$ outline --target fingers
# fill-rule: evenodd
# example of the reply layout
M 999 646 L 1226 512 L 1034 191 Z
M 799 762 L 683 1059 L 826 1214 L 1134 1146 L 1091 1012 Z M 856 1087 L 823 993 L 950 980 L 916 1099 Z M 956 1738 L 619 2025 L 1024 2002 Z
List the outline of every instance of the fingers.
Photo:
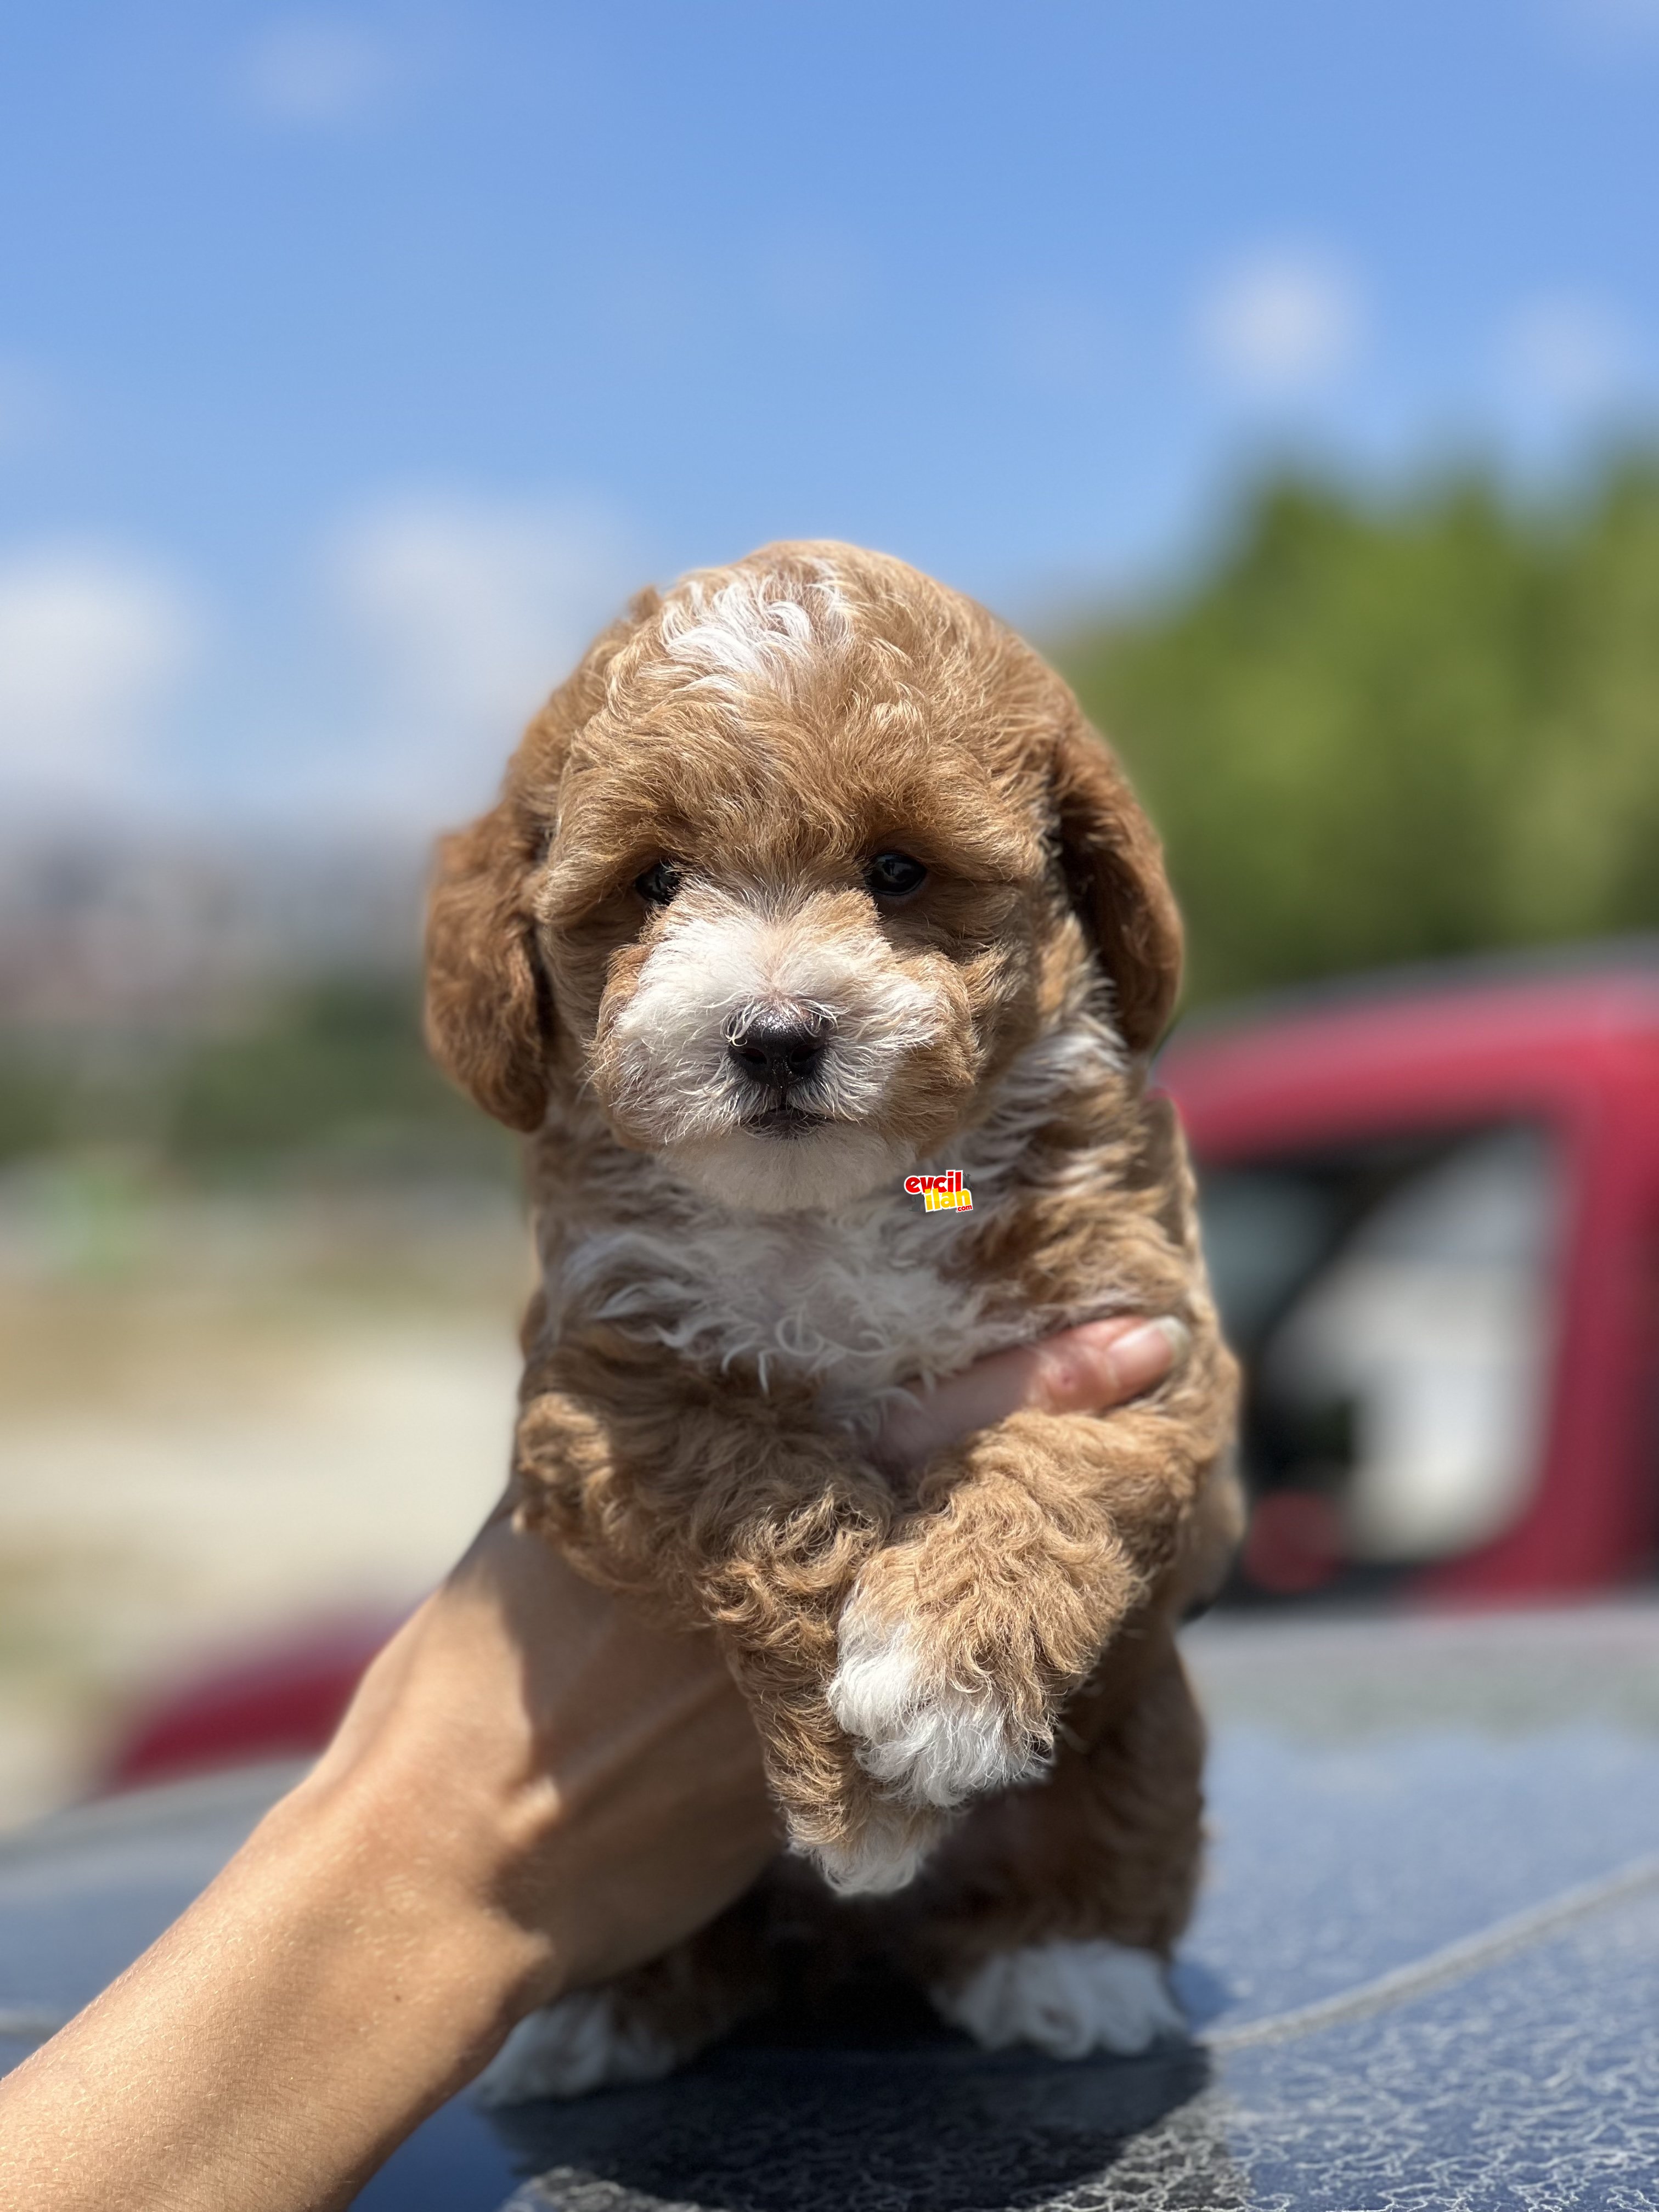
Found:
M 1190 1340 L 1185 1326 L 1173 1316 L 1153 1319 L 1089 1323 L 1029 1347 L 1036 1370 L 1024 1402 L 1039 1410 L 1057 1413 L 1105 1410 L 1146 1390 L 1163 1380 Z
M 1162 1382 L 1189 1341 L 1188 1331 L 1174 1316 L 1147 1320 L 1128 1316 L 1087 1323 L 1036 1344 L 989 1357 L 933 1389 L 895 1407 L 884 1420 L 876 1449 L 884 1463 L 900 1471 L 917 1468 L 941 1447 L 1024 1409 L 1056 1413 L 1105 1411 Z

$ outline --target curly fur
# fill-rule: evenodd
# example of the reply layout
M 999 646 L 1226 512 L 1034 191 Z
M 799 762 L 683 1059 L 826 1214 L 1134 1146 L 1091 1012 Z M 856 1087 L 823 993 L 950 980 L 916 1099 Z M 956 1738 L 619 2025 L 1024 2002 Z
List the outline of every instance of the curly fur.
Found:
M 1238 1520 L 1225 1458 L 1235 1383 L 1203 1276 L 1181 1133 L 1145 1073 L 1178 985 L 1180 933 L 1153 832 L 1061 679 L 986 611 L 893 560 L 841 545 L 778 546 L 634 602 L 529 727 L 492 813 L 444 843 L 428 929 L 428 1033 L 440 1059 L 490 1112 L 526 1133 L 544 1285 L 529 1315 L 515 1465 L 523 1514 L 594 1577 L 717 1628 L 757 1718 L 791 1838 L 836 1889 L 893 1895 L 846 1920 L 991 2040 L 999 1989 L 1042 2010 L 1058 1943 L 1166 1952 L 1187 1911 L 1197 1860 L 1200 1737 L 1169 1626 L 1218 1577 Z M 915 1478 L 893 1476 L 872 1450 L 884 1407 L 990 1351 L 1113 1311 L 1174 1314 L 1189 1339 L 1175 1374 L 1149 1398 L 1101 1418 L 1023 1413 L 943 1451 Z M 805 1021 L 822 1050 L 774 1094 L 728 1048 L 761 1016 Z M 909 1171 L 963 1168 L 974 1210 L 928 1216 L 900 1188 Z M 871 855 L 897 848 L 927 867 L 915 897 L 884 905 L 867 886 Z M 652 903 L 636 886 L 665 862 L 678 895 Z

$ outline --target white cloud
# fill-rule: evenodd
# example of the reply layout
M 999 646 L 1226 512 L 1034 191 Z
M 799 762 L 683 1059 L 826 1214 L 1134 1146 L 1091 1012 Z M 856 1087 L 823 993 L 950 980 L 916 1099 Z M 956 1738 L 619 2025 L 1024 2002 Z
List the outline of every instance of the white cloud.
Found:
M 1604 303 L 1579 295 L 1558 295 L 1538 297 L 1521 306 L 1510 319 L 1503 337 L 1503 351 L 1509 378 L 1524 400 L 1560 412 L 1592 412 L 1618 399 L 1628 388 L 1635 369 L 1634 346 L 1621 318 Z
M 362 28 L 342 20 L 322 17 L 294 17 L 270 24 L 246 50 L 240 72 L 244 91 L 256 110 L 272 122 L 303 127 L 336 127 L 354 123 L 373 112 L 389 88 L 392 75 L 389 58 L 380 42 Z
M 18 552 L 0 560 L 0 782 L 14 799 L 50 805 L 69 800 L 120 800 L 138 787 L 157 721 L 197 662 L 202 633 L 198 611 L 179 583 L 143 559 L 96 549 L 58 546 Z
M 1229 383 L 1262 397 L 1300 395 L 1328 382 L 1353 362 L 1364 337 L 1364 310 L 1357 283 L 1340 264 L 1317 254 L 1275 249 L 1247 256 L 1218 275 L 1200 296 L 1196 319 L 1198 341 L 1205 358 Z
M 605 517 L 580 509 L 471 498 L 406 495 L 362 514 L 337 533 L 325 565 L 331 595 L 358 656 L 368 688 L 369 745 L 356 766 L 375 785 L 375 803 L 420 812 L 471 805 L 493 787 L 521 726 L 641 579 L 629 569 L 624 534 Z

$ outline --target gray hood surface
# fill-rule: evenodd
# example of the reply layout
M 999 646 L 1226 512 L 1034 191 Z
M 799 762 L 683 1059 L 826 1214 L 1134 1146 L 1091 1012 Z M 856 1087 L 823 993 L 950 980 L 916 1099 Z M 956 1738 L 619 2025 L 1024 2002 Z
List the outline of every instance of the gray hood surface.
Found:
M 1055 2063 L 1015 2054 L 988 2056 L 908 2020 L 808 2046 L 758 2027 L 668 2082 L 486 2117 L 463 2096 L 421 2128 L 356 2201 L 371 2212 L 1078 2212 L 1322 2207 L 1334 2212 L 1659 2206 L 1659 1607 L 1634 1604 L 1474 1619 L 1212 1619 L 1190 1632 L 1186 1647 L 1212 1723 L 1210 1874 L 1175 1974 L 1194 2038 L 1137 2059 Z M 15 2061 L 144 1948 L 222 1863 L 294 1770 L 252 1770 L 82 1808 L 0 1842 L 0 2069 Z

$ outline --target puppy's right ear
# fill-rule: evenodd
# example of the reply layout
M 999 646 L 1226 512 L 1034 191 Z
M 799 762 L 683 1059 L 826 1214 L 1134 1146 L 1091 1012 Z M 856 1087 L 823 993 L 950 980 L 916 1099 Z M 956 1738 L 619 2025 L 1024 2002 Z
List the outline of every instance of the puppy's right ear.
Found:
M 532 922 L 524 901 L 532 857 L 506 799 L 476 823 L 442 839 L 428 915 L 425 1027 L 428 1045 L 441 1066 L 489 1113 L 513 1128 L 531 1133 L 541 1124 L 548 1102 L 546 1058 L 551 1035 L 551 1005 L 533 952 Z

